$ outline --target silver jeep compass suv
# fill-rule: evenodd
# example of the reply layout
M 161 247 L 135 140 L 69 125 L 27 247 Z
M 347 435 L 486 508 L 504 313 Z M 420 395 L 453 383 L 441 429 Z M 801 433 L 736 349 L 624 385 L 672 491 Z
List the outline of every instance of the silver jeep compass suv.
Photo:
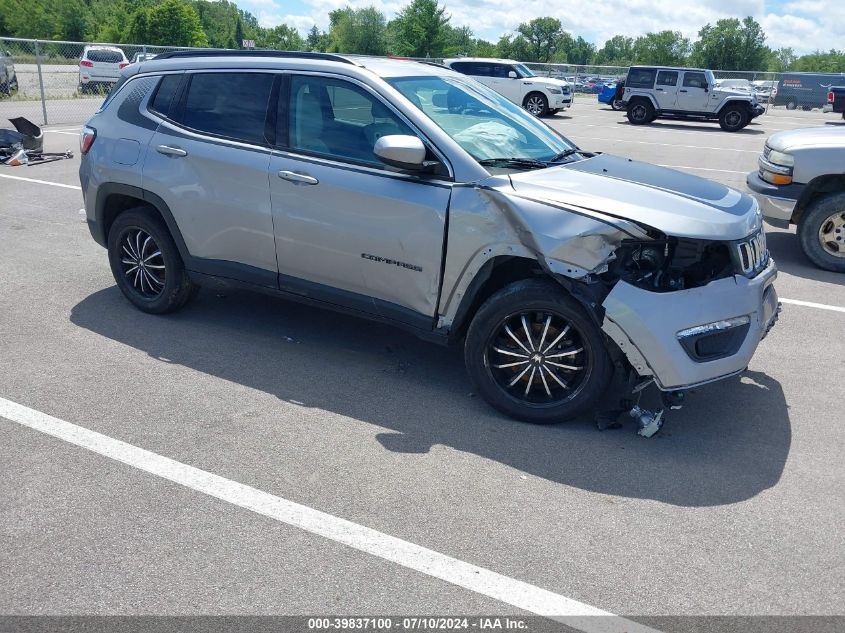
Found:
M 83 130 L 80 176 L 91 234 L 106 249 L 115 280 L 129 301 L 145 312 L 162 313 L 182 308 L 204 284 L 234 284 L 383 321 L 443 343 L 462 341 L 468 373 L 482 397 L 508 415 L 534 422 L 554 422 L 590 409 L 606 390 L 614 367 L 669 392 L 741 373 L 777 314 L 776 268 L 767 251 L 758 206 L 751 197 L 707 180 L 622 158 L 583 151 L 534 116 L 478 82 L 440 66 L 406 61 L 301 53 L 195 52 L 166 54 L 123 70 L 121 80 Z

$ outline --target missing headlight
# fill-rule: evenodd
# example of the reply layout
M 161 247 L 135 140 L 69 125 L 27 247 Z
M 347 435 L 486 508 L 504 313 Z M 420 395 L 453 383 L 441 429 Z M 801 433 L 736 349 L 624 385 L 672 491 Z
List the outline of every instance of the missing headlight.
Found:
M 734 272 L 734 265 L 729 244 L 722 242 L 671 237 L 667 239 L 650 241 L 630 240 L 623 241 L 616 253 L 616 260 L 605 276 L 606 280 L 622 279 L 635 286 L 658 292 L 667 292 L 702 286 L 714 280 L 732 276 Z

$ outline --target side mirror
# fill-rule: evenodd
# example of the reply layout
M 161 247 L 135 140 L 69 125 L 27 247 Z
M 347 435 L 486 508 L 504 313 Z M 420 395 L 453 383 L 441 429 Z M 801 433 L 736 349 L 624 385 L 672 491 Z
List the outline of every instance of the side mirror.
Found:
M 508 72 L 508 78 L 513 79 L 519 78 L 516 72 L 512 70 Z
M 387 135 L 378 139 L 374 146 L 374 153 L 381 161 L 390 166 L 406 170 L 419 171 L 425 167 L 426 148 L 418 137 L 409 135 Z
M 704 87 L 704 92 L 707 93 L 709 92 L 709 84 L 705 84 Z

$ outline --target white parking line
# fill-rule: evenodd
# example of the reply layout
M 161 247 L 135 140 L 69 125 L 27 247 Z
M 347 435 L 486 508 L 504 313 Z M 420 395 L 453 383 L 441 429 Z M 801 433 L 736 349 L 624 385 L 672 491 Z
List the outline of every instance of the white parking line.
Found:
M 831 311 L 845 313 L 845 307 L 842 307 L 812 302 L 780 298 L 780 301 L 783 303 Z
M 66 135 L 75 136 L 79 136 L 79 132 L 66 131 L 62 130 L 47 130 L 44 132 Z
M 759 154 L 760 150 L 753 150 L 737 149 L 721 147 L 687 145 L 683 145 L 671 143 L 663 143 L 644 141 L 628 140 L 617 138 L 612 139 L 596 137 L 578 137 L 585 140 L 604 141 L 611 141 L 614 143 L 628 143 L 683 148 L 712 150 L 737 152 Z
M 0 174 L 0 178 L 4 178 L 21 181 L 58 187 L 77 190 L 81 190 L 80 186 L 64 184 L 65 183 L 59 183 L 48 181 L 17 176 L 6 174 Z
M 716 172 L 736 174 L 747 174 L 749 171 L 739 171 L 718 169 L 697 167 L 689 166 L 683 166 L 663 164 L 659 164 L 659 166 L 676 169 L 684 169 L 704 171 L 712 172 Z
M 29 408 L 0 397 L 0 416 L 14 422 L 202 493 L 328 539 L 535 614 L 563 621 L 568 626 L 592 633 L 608 633 L 621 630 L 634 633 L 656 633 L 653 629 L 586 604 L 369 528 L 188 465 Z

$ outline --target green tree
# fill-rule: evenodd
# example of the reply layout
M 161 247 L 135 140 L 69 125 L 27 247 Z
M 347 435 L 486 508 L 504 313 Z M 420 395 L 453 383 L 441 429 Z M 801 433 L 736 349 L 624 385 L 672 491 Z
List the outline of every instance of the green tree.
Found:
M 595 45 L 586 41 L 580 36 L 570 43 L 566 50 L 566 62 L 579 65 L 586 65 L 592 63 L 596 53 L 596 49 Z
M 462 27 L 453 27 L 446 24 L 446 43 L 444 55 L 449 57 L 462 55 L 465 56 L 472 56 L 476 55 L 476 41 L 473 33 L 470 27 L 466 26 Z
M 364 8 L 356 9 L 349 7 L 329 12 L 330 26 L 328 37 L 329 41 L 328 50 L 335 52 L 373 55 L 382 55 L 386 53 L 386 20 L 384 15 L 373 6 Z
M 768 60 L 768 53 L 765 44 L 765 35 L 760 25 L 752 17 L 747 17 L 741 22 L 735 18 L 718 20 L 715 26 L 707 24 L 699 32 L 699 39 L 695 44 L 693 56 L 695 63 L 707 68 L 722 70 L 755 70 L 763 68 Z
M 404 7 L 396 17 L 395 36 L 394 46 L 397 54 L 413 57 L 442 57 L 445 51 L 448 33 L 446 28 L 451 18 L 445 14 L 445 7 L 440 7 L 437 0 L 412 0 L 412 2 Z
M 684 65 L 687 61 L 690 51 L 690 41 L 679 32 L 666 30 L 656 33 L 650 33 L 636 38 L 633 45 L 634 59 L 635 63 L 675 66 Z
M 243 23 L 239 15 L 235 25 L 234 44 L 234 48 L 242 48 L 244 39 L 245 39 L 243 27 Z
M 616 35 L 605 42 L 601 49 L 598 50 L 595 59 L 595 63 L 599 65 L 614 65 L 625 66 L 629 65 L 635 60 L 634 49 L 634 39 L 623 35 Z
M 306 49 L 307 51 L 325 52 L 329 46 L 328 35 L 324 32 L 320 31 L 316 25 L 309 30 L 305 43 Z
M 802 72 L 814 72 L 845 73 L 845 51 L 840 51 L 832 49 L 827 53 L 819 51 L 799 57 L 791 64 L 790 70 Z
M 774 72 L 782 72 L 788 70 L 795 62 L 797 58 L 792 48 L 780 48 L 776 50 L 768 50 L 768 70 Z
M 192 6 L 180 0 L 166 0 L 153 6 L 139 9 L 133 16 L 129 31 L 129 37 L 131 42 L 167 46 L 187 46 L 204 47 L 208 46 L 208 40 L 196 11 Z
M 295 51 L 304 50 L 305 46 L 305 42 L 295 28 L 283 24 L 266 30 L 259 34 L 256 40 L 256 47 L 261 48 L 267 48 L 277 50 L 282 50 Z
M 525 57 L 523 61 L 547 63 L 553 60 L 561 45 L 565 33 L 559 20 L 552 17 L 540 17 L 519 25 L 516 30 L 525 42 Z

